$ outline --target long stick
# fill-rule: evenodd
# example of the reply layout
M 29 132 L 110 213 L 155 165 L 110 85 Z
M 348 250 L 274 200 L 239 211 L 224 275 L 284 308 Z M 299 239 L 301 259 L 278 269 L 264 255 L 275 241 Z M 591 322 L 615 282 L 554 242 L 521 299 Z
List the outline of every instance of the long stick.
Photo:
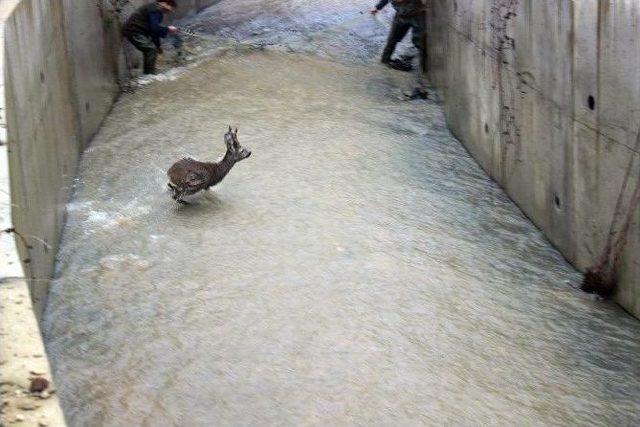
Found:
M 605 247 L 598 264 L 601 268 L 612 269 L 614 265 L 613 249 L 616 233 L 616 226 L 618 223 L 618 218 L 622 213 L 622 209 L 624 198 L 635 160 L 635 156 L 631 155 L 617 200 Z M 637 152 L 640 148 L 640 128 L 637 134 L 635 147 L 634 151 Z
M 625 218 L 625 222 L 623 227 L 620 231 L 612 256 L 612 261 L 614 270 L 621 257 L 623 251 L 628 239 L 628 233 L 635 216 L 635 213 L 640 203 L 640 174 L 639 172 L 634 193 L 629 203 L 629 207 Z

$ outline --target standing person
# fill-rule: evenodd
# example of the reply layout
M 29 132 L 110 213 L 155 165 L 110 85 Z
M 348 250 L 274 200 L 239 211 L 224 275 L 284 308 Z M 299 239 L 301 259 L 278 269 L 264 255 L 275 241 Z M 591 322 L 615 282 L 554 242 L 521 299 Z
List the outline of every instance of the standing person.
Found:
M 155 74 L 157 57 L 162 52 L 160 38 L 166 38 L 168 34 L 175 34 L 179 32 L 179 28 L 172 26 L 165 27 L 161 25 L 165 15 L 173 12 L 177 7 L 175 0 L 158 0 L 141 7 L 132 14 L 126 22 L 122 29 L 123 34 L 137 49 L 143 53 L 144 61 L 144 74 Z
M 397 44 L 404 38 L 409 30 L 412 29 L 412 42 L 419 51 L 421 60 L 421 66 L 424 67 L 424 58 L 425 16 L 425 8 L 422 0 L 381 0 L 370 12 L 375 15 L 381 10 L 390 2 L 396 11 L 392 24 L 387 42 L 382 55 L 381 62 L 393 68 L 408 72 L 412 69 L 410 64 L 391 58 L 394 52 Z

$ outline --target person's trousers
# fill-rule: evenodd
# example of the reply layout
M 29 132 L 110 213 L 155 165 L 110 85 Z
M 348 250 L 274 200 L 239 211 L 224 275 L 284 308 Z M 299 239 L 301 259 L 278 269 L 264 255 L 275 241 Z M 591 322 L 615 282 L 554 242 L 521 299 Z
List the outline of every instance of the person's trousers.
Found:
M 155 74 L 156 70 L 156 63 L 159 52 L 157 47 L 151 37 L 141 33 L 129 33 L 124 35 L 138 50 L 142 52 L 144 60 L 144 66 L 143 70 L 144 74 Z
M 425 32 L 425 18 L 424 14 L 413 15 L 409 16 L 402 16 L 396 13 L 394 17 L 386 45 L 382 55 L 382 62 L 386 63 L 390 61 L 393 54 L 398 43 L 405 37 L 410 29 L 412 32 L 412 41 L 414 45 L 418 50 L 421 56 L 422 66 L 424 66 Z

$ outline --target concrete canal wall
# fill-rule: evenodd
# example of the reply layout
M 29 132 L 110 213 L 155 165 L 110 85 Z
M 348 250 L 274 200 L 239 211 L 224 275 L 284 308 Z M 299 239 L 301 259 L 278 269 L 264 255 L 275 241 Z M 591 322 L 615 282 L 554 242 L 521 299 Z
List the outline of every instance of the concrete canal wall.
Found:
M 593 265 L 603 251 L 626 174 L 630 170 L 629 184 L 623 193 L 622 216 L 628 211 L 629 200 L 640 175 L 640 158 L 637 145 L 640 121 L 640 3 L 634 0 L 430 0 L 428 10 L 428 49 L 430 76 L 444 97 L 447 119 L 452 130 L 486 171 L 491 175 L 569 260 L 581 269 Z M 637 210 L 619 273 L 619 289 L 615 297 L 622 307 L 640 317 L 640 234 Z
M 431 80 L 442 90 L 449 126 L 484 168 L 566 256 L 582 270 L 594 263 L 604 248 L 626 172 L 630 171 L 628 188 L 622 193 L 625 208 L 640 174 L 637 139 L 640 127 L 640 4 L 632 0 L 428 0 L 428 51 Z M 0 232 L 0 382 L 12 392 L 27 388 L 29 377 L 36 375 L 51 378 L 36 320 L 43 307 L 64 222 L 64 206 L 71 193 L 79 155 L 94 135 L 118 94 L 118 79 L 125 71 L 116 19 L 109 11 L 110 0 L 0 0 L 0 230 L 16 228 L 22 239 Z M 637 214 L 621 264 L 620 289 L 615 298 L 629 311 L 640 317 L 640 234 Z M 55 396 L 44 402 L 24 403 L 36 407 L 25 416 L 24 423 L 64 424 Z M 216 2 L 212 0 L 182 0 L 177 16 L 187 15 Z M 23 417 L 13 402 L 9 402 L 11 417 Z M 144 0 L 134 0 L 125 9 L 126 13 Z
M 0 349 L 0 375 L 3 397 L 8 402 L 1 420 L 19 425 L 64 425 L 55 395 L 45 400 L 26 401 L 20 395 L 35 372 L 49 379 L 51 375 L 40 337 L 36 319 L 42 311 L 64 222 L 65 204 L 70 196 L 79 157 L 109 111 L 118 94 L 118 79 L 125 71 L 116 18 L 109 12 L 111 0 L 1 0 L 0 5 L 0 187 L 0 230 L 14 229 L 23 237 L 16 239 L 4 231 L 0 233 L 0 313 L 2 335 Z M 176 16 L 181 17 L 213 4 L 217 0 L 183 0 Z M 128 3 L 125 13 L 145 1 L 137 0 Z

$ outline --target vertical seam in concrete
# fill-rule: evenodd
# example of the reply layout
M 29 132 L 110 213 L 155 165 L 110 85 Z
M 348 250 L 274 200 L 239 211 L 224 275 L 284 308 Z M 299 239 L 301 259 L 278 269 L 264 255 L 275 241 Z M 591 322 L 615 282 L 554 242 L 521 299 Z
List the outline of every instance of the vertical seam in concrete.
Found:
M 602 0 L 598 0 L 597 8 L 596 49 L 596 73 L 595 80 L 596 84 L 595 117 L 594 125 L 595 129 L 596 144 L 596 164 L 599 165 L 598 157 L 601 152 L 601 146 L 602 138 L 600 134 L 600 109 L 601 96 L 600 87 L 601 87 L 600 80 L 601 58 L 601 37 L 602 9 Z M 595 173 L 595 182 L 600 182 L 600 169 L 597 165 Z M 601 206 L 599 200 L 596 201 L 597 206 Z M 600 192 L 596 191 L 596 198 Z
M 61 30 L 64 35 L 63 39 L 64 53 L 66 60 L 69 65 L 70 87 L 75 119 L 75 124 L 74 122 L 76 144 L 82 145 L 80 142 L 83 131 L 82 121 L 80 115 L 80 111 L 79 96 L 77 86 L 74 82 L 76 81 L 77 75 L 75 66 L 73 66 L 74 62 L 69 45 L 73 43 L 69 35 L 65 11 L 66 9 L 63 0 L 55 0 L 59 5 L 61 26 Z
M 570 114 L 571 120 L 568 132 L 568 139 L 565 144 L 565 153 L 566 159 L 564 173 L 565 184 L 564 188 L 566 204 L 565 217 L 567 233 L 569 241 L 573 243 L 567 246 L 570 252 L 568 258 L 573 259 L 577 253 L 576 240 L 569 237 L 574 235 L 575 220 L 576 192 L 574 187 L 575 163 L 575 151 L 578 147 L 577 146 L 574 118 L 576 117 L 575 102 L 575 45 L 576 35 L 575 6 L 573 1 L 569 1 L 570 29 L 568 47 L 570 55 L 569 70 L 570 100 Z

